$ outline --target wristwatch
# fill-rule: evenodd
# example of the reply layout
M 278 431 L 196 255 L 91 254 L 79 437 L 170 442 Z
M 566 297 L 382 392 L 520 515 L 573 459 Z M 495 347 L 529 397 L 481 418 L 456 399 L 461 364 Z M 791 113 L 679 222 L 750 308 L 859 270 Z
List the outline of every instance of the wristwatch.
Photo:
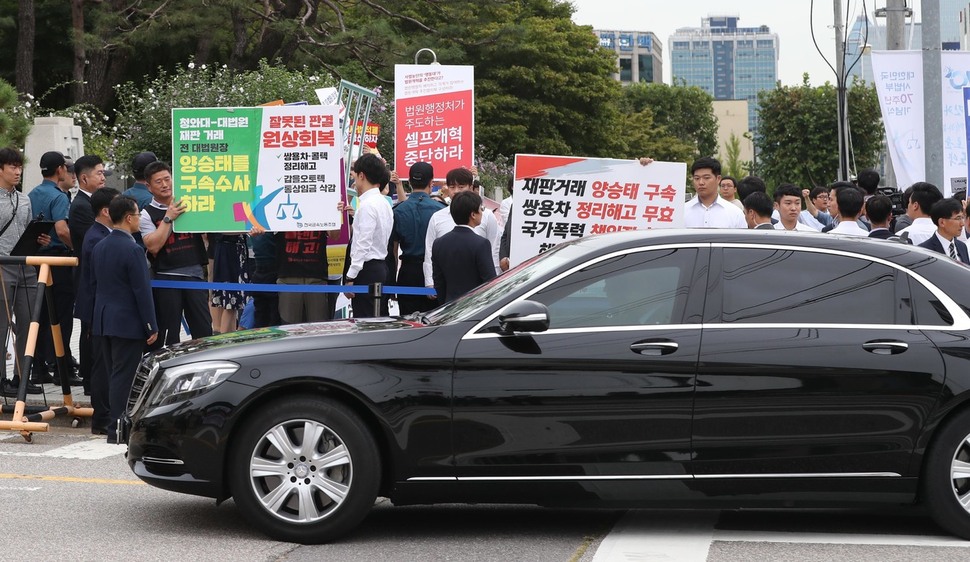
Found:
M 162 222 L 167 224 L 171 224 L 173 221 L 173 219 L 167 215 L 163 217 Z

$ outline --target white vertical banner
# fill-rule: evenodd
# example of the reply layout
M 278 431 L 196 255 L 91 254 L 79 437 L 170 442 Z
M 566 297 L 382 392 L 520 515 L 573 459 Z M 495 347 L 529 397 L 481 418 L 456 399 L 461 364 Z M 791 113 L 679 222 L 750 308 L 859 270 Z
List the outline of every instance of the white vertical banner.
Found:
M 899 188 L 904 189 L 916 182 L 925 180 L 925 135 L 924 131 L 922 53 L 918 51 L 872 51 L 871 56 L 874 79 L 888 141 L 888 146 Z
M 959 189 L 965 187 L 968 174 L 967 135 L 963 88 L 970 86 L 970 51 L 943 51 L 941 55 L 942 96 L 943 116 L 943 142 L 944 186 L 939 186 L 946 195 L 950 195 L 955 187 Z

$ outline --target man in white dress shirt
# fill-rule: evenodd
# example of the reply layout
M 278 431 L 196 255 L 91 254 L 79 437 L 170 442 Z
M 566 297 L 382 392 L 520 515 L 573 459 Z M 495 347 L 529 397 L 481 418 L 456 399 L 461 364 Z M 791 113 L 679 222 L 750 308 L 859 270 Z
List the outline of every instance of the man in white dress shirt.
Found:
M 935 185 L 925 182 L 918 182 L 912 185 L 906 214 L 914 218 L 912 224 L 904 229 L 897 231 L 897 236 L 907 232 L 910 241 L 915 245 L 920 245 L 934 235 L 937 231 L 937 227 L 931 218 L 931 210 L 934 204 L 943 199 L 943 195 Z
M 721 164 L 715 158 L 703 157 L 695 161 L 691 167 L 692 181 L 697 196 L 685 204 L 684 213 L 684 226 L 690 228 L 702 227 L 715 228 L 735 228 L 746 229 L 747 225 L 743 211 L 731 203 L 722 198 L 718 193 L 721 176 Z
M 801 189 L 792 184 L 788 183 L 777 186 L 774 196 L 774 202 L 779 214 L 780 221 L 774 225 L 775 230 L 806 231 L 815 232 L 816 230 L 798 221 L 802 210 L 802 198 Z
M 435 240 L 454 230 L 456 225 L 448 207 L 438 211 L 432 216 L 428 226 L 425 242 L 425 254 L 423 266 L 426 287 L 434 289 L 433 269 L 432 265 L 433 245 Z M 499 265 L 499 253 L 502 232 L 493 213 L 487 212 L 483 214 L 481 223 L 472 230 L 487 240 L 491 245 L 491 253 L 496 274 L 503 272 Z M 454 168 L 446 174 L 446 186 L 454 193 L 471 190 L 474 182 L 474 177 L 471 171 L 465 168 Z
M 393 226 L 393 211 L 381 192 L 381 187 L 389 182 L 390 172 L 382 159 L 374 154 L 370 153 L 361 156 L 352 165 L 352 177 L 358 193 L 358 207 L 354 215 L 353 232 L 350 253 L 350 265 L 345 276 L 345 285 L 360 285 L 367 286 L 375 282 L 384 283 L 388 275 L 386 260 L 389 240 Z M 366 293 L 346 293 L 347 297 L 352 299 L 353 318 L 374 317 L 387 314 L 387 310 L 375 310 L 374 299 Z M 388 306 L 382 303 L 382 308 Z
M 840 221 L 829 233 L 839 234 L 868 237 L 869 232 L 857 223 L 859 216 L 862 212 L 864 201 L 863 192 L 858 188 L 850 184 L 843 186 L 838 186 L 832 190 L 835 195 L 834 202 L 837 207 Z

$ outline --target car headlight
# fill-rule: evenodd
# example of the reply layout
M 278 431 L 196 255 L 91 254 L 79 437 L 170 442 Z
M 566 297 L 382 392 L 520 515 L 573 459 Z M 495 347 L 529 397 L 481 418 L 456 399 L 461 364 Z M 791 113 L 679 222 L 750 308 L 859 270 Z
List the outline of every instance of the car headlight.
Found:
M 206 361 L 177 366 L 162 370 L 158 379 L 147 401 L 149 407 L 162 406 L 191 398 L 207 391 L 224 381 L 239 369 L 239 364 L 227 361 Z

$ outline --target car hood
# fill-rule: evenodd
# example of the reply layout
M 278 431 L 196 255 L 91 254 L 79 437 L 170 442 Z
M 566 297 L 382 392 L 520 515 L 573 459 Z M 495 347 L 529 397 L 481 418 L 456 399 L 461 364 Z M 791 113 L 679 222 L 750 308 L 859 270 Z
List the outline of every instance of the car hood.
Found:
M 287 325 L 239 331 L 182 342 L 157 351 L 154 356 L 159 362 L 174 360 L 170 365 L 188 361 L 211 359 L 229 359 L 271 353 L 282 353 L 312 348 L 351 347 L 373 344 L 378 338 L 381 343 L 404 343 L 422 338 L 435 330 L 418 322 L 397 318 L 367 318 Z

